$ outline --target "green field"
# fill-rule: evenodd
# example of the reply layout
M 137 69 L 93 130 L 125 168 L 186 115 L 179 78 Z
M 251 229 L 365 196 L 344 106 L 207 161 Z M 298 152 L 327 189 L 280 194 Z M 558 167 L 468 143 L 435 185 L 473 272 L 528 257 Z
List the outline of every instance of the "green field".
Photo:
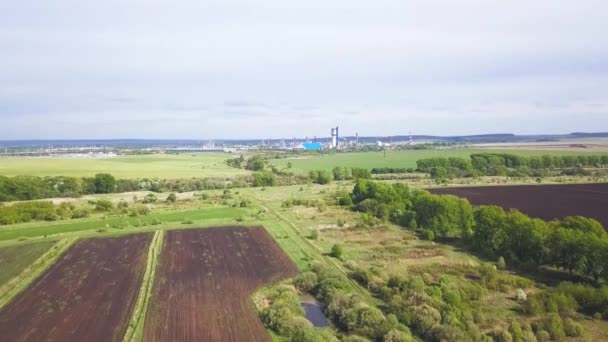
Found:
M 508 153 L 525 156 L 550 155 L 577 155 L 583 153 L 597 154 L 597 152 L 571 151 L 516 150 L 498 149 L 494 150 L 486 149 L 437 149 L 433 150 L 405 150 L 397 151 L 387 150 L 386 153 L 382 152 L 364 152 L 342 153 L 322 154 L 310 156 L 297 156 L 290 158 L 271 160 L 271 164 L 285 168 L 290 161 L 294 170 L 306 171 L 323 169 L 330 171 L 336 166 L 345 167 L 359 167 L 369 169 L 383 167 L 408 168 L 416 168 L 416 161 L 420 159 L 434 157 L 458 157 L 467 158 L 474 153 Z
M 0 158 L 0 175 L 9 176 L 23 175 L 42 176 L 60 176 L 89 177 L 99 173 L 109 173 L 121 179 L 161 178 L 170 179 L 198 177 L 220 177 L 247 174 L 247 171 L 233 168 L 226 165 L 224 161 L 233 156 L 226 153 L 187 153 L 176 155 L 159 154 L 153 155 L 121 156 L 110 158 Z
M 34 243 L 20 244 L 0 248 L 0 287 L 19 274 L 34 261 L 42 255 L 54 245 L 54 240 Z
M 104 232 L 108 230 L 119 230 L 139 228 L 134 226 L 136 224 L 142 227 L 149 226 L 156 226 L 162 224 L 167 224 L 178 225 L 183 221 L 189 220 L 194 222 L 204 220 L 209 220 L 234 221 L 234 219 L 247 213 L 246 209 L 236 208 L 208 208 L 199 210 L 169 211 L 163 213 L 151 214 L 146 216 L 134 217 L 92 218 L 63 221 L 59 223 L 45 223 L 35 222 L 4 227 L 0 231 L 0 241 L 45 236 L 51 236 L 59 234 L 100 230 Z M 114 228 L 122 226 L 124 228 Z

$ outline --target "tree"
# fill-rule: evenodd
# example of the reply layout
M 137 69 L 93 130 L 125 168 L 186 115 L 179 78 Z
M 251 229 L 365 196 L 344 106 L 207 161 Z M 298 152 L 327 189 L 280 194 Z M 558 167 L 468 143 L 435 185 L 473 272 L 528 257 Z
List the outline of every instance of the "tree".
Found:
M 475 225 L 471 239 L 475 250 L 479 251 L 487 256 L 494 257 L 498 256 L 500 251 L 504 248 L 505 241 L 507 237 L 504 229 L 504 225 L 506 220 L 506 214 L 502 208 L 497 206 L 481 206 L 474 209 L 474 219 Z
M 331 251 L 330 255 L 338 259 L 341 259 L 343 254 L 343 249 L 341 245 L 339 244 L 334 244 L 331 249 Z
M 116 187 L 116 182 L 115 178 L 111 175 L 106 173 L 102 173 L 100 174 L 96 174 L 93 181 L 94 187 L 94 193 L 100 194 L 111 193 L 115 191 Z
M 431 178 L 436 179 L 444 179 L 448 177 L 448 173 L 446 168 L 441 166 L 439 166 L 431 168 L 430 172 Z

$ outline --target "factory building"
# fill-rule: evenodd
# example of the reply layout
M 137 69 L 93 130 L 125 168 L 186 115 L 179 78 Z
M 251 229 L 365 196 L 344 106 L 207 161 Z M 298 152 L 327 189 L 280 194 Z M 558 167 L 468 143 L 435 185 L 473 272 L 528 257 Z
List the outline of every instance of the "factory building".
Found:
M 331 128 L 331 148 L 334 149 L 338 148 L 339 142 L 339 128 L 337 125 L 335 128 Z

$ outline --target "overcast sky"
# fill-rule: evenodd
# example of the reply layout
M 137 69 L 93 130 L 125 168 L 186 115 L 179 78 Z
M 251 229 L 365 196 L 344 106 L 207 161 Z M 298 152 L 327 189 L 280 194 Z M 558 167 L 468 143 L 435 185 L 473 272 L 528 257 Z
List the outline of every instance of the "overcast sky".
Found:
M 411 133 L 445 135 L 509 132 L 521 134 L 584 131 L 608 131 L 608 0 L 567 0 L 441 0 L 308 0 L 304 1 L 200 0 L 163 1 L 151 0 L 115 0 L 93 1 L 71 0 L 8 0 L 0 2 L 0 139 L 95 138 L 212 138 L 326 136 L 332 126 L 340 125 L 341 134 L 386 135 Z

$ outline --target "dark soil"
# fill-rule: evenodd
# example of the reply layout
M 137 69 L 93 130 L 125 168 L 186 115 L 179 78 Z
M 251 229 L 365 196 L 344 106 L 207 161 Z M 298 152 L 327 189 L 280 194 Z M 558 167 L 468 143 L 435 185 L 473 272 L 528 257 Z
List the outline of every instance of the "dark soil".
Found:
M 152 296 L 148 309 L 144 329 L 144 341 L 270 341 L 270 337 L 262 324 L 250 299 L 251 294 L 259 287 L 279 279 L 297 274 L 297 269 L 263 228 L 246 228 L 227 227 L 223 228 L 192 229 L 167 232 L 162 250 L 160 267 L 157 273 Z
M 506 186 L 488 186 L 428 189 L 435 194 L 450 194 L 467 198 L 473 205 L 498 205 L 508 210 L 512 208 L 516 209 L 531 216 L 546 220 L 559 219 L 569 216 L 583 216 L 595 219 L 602 223 L 604 227 L 608 229 L 608 182 L 599 184 L 544 185 Z
M 134 306 L 144 273 L 147 250 L 153 234 L 138 234 L 121 237 L 85 239 L 77 242 L 35 282 L 0 311 L 0 341 L 76 341 L 122 341 Z

